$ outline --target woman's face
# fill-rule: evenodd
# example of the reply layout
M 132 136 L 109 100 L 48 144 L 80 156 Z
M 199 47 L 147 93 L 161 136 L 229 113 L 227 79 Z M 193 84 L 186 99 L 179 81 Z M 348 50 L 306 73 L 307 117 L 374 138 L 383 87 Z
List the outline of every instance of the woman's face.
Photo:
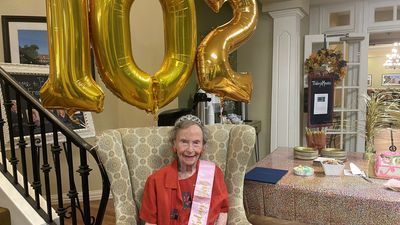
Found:
M 203 150 L 203 134 L 201 128 L 197 125 L 192 125 L 188 127 L 177 131 L 176 138 L 174 144 L 173 149 L 177 154 L 179 162 L 181 167 L 195 167 L 198 160 Z

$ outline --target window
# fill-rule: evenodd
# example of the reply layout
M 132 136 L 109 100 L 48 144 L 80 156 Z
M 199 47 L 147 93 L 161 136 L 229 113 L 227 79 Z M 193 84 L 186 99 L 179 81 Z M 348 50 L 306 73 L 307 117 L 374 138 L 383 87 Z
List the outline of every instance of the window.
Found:
M 356 10 L 355 3 L 350 1 L 345 3 L 336 5 L 331 5 L 321 8 L 321 15 L 320 13 L 321 25 L 322 25 L 321 30 L 322 33 L 327 33 L 338 32 L 343 33 L 354 32 L 355 26 L 355 20 Z
M 386 6 L 388 7 L 383 7 L 375 8 L 374 19 L 375 22 L 382 22 L 389 21 L 393 21 L 393 6 Z
M 330 13 L 329 18 L 329 25 L 332 29 L 332 27 L 343 26 L 350 25 L 350 11 L 342 11 L 340 12 L 336 12 Z
M 400 20 L 400 5 L 398 5 L 397 8 L 397 20 Z

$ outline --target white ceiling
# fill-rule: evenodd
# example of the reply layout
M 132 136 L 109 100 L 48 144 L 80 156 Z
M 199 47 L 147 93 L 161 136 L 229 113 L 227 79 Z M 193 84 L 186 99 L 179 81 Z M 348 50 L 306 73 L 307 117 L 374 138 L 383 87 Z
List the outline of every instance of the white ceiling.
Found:
M 370 46 L 368 50 L 368 57 L 374 57 L 385 56 L 385 55 L 390 53 L 392 48 L 393 48 L 393 43 L 398 42 L 400 43 L 400 32 L 384 32 L 382 33 L 370 33 L 369 40 L 369 46 Z
M 385 32 L 381 33 L 370 33 L 370 38 L 369 45 L 371 46 L 385 44 L 392 44 L 395 42 L 400 42 L 400 32 Z

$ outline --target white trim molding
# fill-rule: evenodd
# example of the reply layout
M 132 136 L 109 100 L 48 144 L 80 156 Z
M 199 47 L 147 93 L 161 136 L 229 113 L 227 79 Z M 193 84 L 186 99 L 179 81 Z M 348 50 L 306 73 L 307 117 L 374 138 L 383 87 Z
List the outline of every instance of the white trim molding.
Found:
M 288 9 L 301 9 L 304 13 L 309 14 L 309 9 L 310 1 L 308 0 L 262 0 L 262 12 L 270 12 L 285 11 Z
M 301 20 L 305 15 L 305 13 L 301 10 L 297 8 L 295 9 L 291 9 L 275 11 L 269 12 L 269 13 L 274 20 L 274 26 L 275 24 L 275 19 L 281 18 L 292 17 L 294 16 L 298 18 L 297 19 Z

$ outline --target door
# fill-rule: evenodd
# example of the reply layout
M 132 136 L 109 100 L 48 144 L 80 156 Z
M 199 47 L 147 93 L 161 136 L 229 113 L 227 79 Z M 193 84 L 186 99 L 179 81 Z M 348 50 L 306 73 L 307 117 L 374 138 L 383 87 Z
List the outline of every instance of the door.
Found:
M 347 62 L 348 72 L 344 79 L 335 87 L 333 121 L 333 125 L 326 129 L 327 139 L 327 147 L 331 147 L 343 149 L 347 151 L 355 151 L 364 152 L 365 142 L 364 136 L 365 124 L 365 115 L 366 111 L 365 104 L 365 98 L 367 94 L 367 69 L 368 57 L 367 59 L 368 44 L 363 35 L 347 34 L 349 35 L 333 35 L 326 37 L 326 44 L 327 48 L 340 50 L 343 54 L 344 58 Z M 308 58 L 312 52 L 316 52 L 320 49 L 324 47 L 324 35 L 305 35 L 304 58 Z M 307 88 L 306 75 L 304 85 Z M 306 126 L 307 122 L 306 120 L 303 125 Z

